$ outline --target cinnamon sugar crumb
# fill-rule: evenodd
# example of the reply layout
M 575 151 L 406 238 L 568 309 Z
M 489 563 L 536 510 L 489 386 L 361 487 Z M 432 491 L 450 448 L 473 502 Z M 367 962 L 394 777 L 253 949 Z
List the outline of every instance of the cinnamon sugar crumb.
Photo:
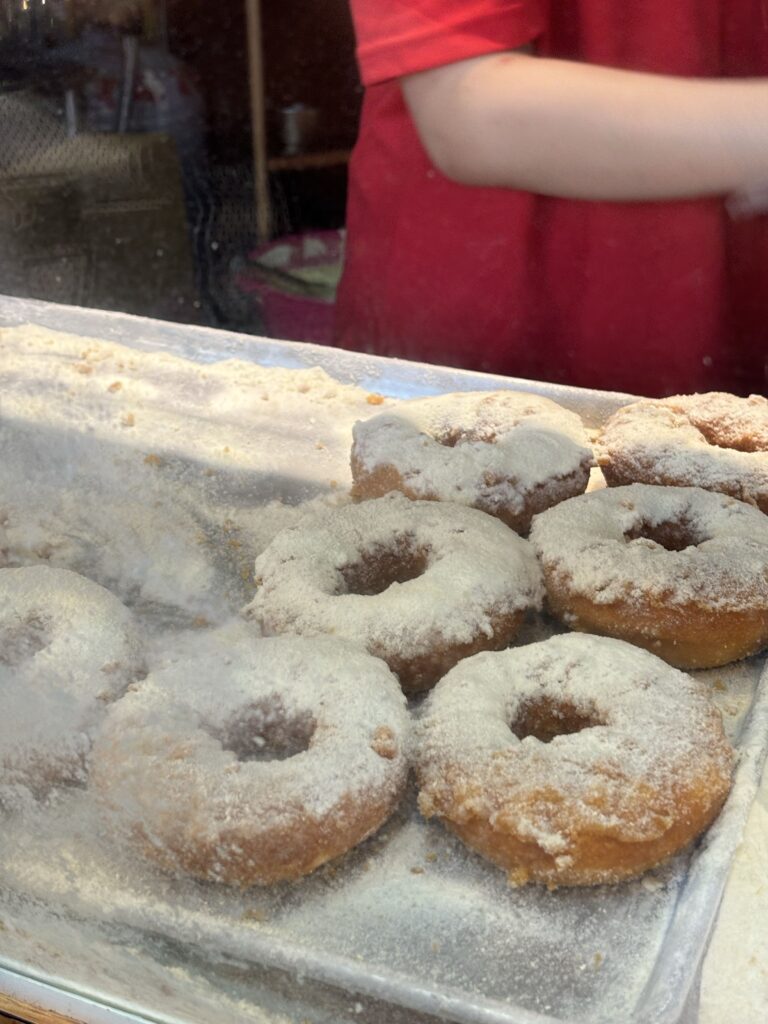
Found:
M 241 916 L 241 920 L 246 921 L 251 921 L 261 923 L 267 920 L 268 916 L 264 910 L 259 908 L 250 908 L 245 910 Z

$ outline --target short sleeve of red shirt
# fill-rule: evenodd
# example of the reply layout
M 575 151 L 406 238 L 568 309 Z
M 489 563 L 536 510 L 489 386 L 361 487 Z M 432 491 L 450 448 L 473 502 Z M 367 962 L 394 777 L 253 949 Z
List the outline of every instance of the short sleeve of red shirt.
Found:
M 480 55 L 512 49 L 525 45 L 542 32 L 545 25 L 544 0 L 350 0 L 357 39 L 357 56 L 363 82 L 366 86 Z

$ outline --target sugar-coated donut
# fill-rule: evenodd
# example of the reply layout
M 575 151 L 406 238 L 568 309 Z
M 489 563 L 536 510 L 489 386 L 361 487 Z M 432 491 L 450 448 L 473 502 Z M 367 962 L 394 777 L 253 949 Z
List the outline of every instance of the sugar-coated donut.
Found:
M 713 822 L 730 789 L 733 754 L 723 732 L 720 715 L 708 697 L 705 687 L 647 652 L 613 639 L 570 634 L 500 653 L 482 653 L 458 665 L 429 695 L 422 718 L 417 724 L 417 775 L 420 787 L 419 806 L 425 817 L 438 817 L 471 847 L 507 871 L 512 883 L 539 882 L 550 886 L 612 883 L 638 875 L 680 851 Z
M 102 716 L 106 703 L 117 697 L 142 669 L 141 649 L 131 612 L 111 593 L 94 582 L 66 569 L 36 567 L 0 569 L 0 690 L 3 712 L 0 716 L 0 800 L 11 803 L 24 792 L 42 796 L 53 784 L 77 781 L 83 778 L 91 731 Z
M 712 392 L 637 402 L 621 408 L 605 424 L 598 445 L 598 460 L 609 486 L 616 486 L 637 482 L 662 485 L 697 486 L 724 493 L 757 506 L 768 514 L 768 400 L 758 394 L 743 399 L 727 393 Z
M 579 416 L 540 395 L 506 391 L 458 393 L 410 401 L 354 425 L 351 458 L 354 498 L 364 501 L 398 489 L 410 498 L 447 501 L 475 507 L 497 517 L 519 533 L 527 531 L 532 515 L 586 489 L 594 457 Z
M 406 780 L 408 757 L 408 713 L 397 682 L 384 664 L 353 645 L 331 639 L 273 638 L 243 641 L 155 671 L 112 707 L 94 746 L 91 780 L 119 826 L 122 821 L 147 855 L 168 870 L 243 887 L 299 878 L 343 853 L 379 828 L 394 809 Z
M 411 501 L 397 493 L 356 505 L 352 504 L 307 518 L 279 534 L 256 560 L 257 594 L 244 613 L 260 623 L 264 634 L 333 635 L 353 640 L 387 662 L 408 694 L 428 688 L 461 658 L 486 649 L 498 649 L 507 645 L 521 625 L 527 608 L 539 608 L 544 597 L 540 571 L 530 545 L 501 522 L 476 510 L 446 503 Z
M 593 492 L 570 500 L 535 518 L 530 537 L 543 569 L 550 611 L 572 628 L 617 637 L 645 647 L 679 668 L 715 667 L 755 653 L 768 643 L 768 518 L 756 508 L 722 494 L 701 489 L 637 484 Z

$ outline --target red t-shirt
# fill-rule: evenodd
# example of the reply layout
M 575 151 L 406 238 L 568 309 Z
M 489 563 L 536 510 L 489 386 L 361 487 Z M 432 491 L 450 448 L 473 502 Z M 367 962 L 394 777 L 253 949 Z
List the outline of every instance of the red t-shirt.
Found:
M 722 388 L 744 393 L 764 390 L 766 341 L 768 337 L 768 217 L 733 223 L 719 200 L 613 204 L 551 199 L 511 190 L 472 188 L 450 182 L 430 164 L 402 99 L 398 76 L 474 56 L 516 48 L 534 40 L 537 53 L 605 65 L 689 76 L 768 75 L 768 30 L 761 0 L 560 0 L 352 0 L 361 72 L 366 90 L 358 142 L 351 160 L 347 218 L 348 256 L 337 304 L 337 338 L 339 345 L 376 353 L 544 380 L 652 395 Z

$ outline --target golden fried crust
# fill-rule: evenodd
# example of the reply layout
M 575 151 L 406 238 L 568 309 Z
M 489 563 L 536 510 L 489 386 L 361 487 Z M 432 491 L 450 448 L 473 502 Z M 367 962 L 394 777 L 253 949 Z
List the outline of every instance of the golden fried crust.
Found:
M 627 458 L 620 453 L 613 453 L 610 461 L 603 458 L 600 462 L 601 470 L 608 486 L 613 487 L 625 486 L 637 482 L 653 485 L 666 486 L 690 486 L 693 481 L 666 474 L 656 466 L 645 464 L 643 460 Z M 755 506 L 768 515 L 768 492 L 753 491 L 741 481 L 737 480 L 732 481 L 722 480 L 716 489 L 721 493 Z
M 538 486 L 529 492 L 521 510 L 515 513 L 508 507 L 501 507 L 478 496 L 471 506 L 498 518 L 517 533 L 523 535 L 528 532 L 533 516 L 585 490 L 588 482 L 590 470 L 589 464 L 585 461 L 577 470 L 565 476 L 551 479 L 547 484 Z M 370 471 L 365 468 L 361 460 L 353 449 L 351 457 L 353 483 L 351 494 L 354 500 L 363 501 L 383 496 L 394 491 L 399 491 L 412 500 L 441 500 L 439 494 L 418 492 L 411 488 L 393 464 L 379 464 Z
M 394 811 L 400 796 L 400 790 L 385 795 L 373 794 L 364 804 L 351 798 L 335 810 L 332 818 L 318 822 L 303 818 L 298 826 L 294 823 L 287 827 L 276 822 L 270 830 L 262 829 L 256 839 L 248 827 L 217 831 L 210 839 L 200 834 L 190 843 L 183 834 L 170 838 L 161 847 L 139 828 L 135 830 L 136 837 L 142 844 L 145 854 L 167 870 L 184 872 L 201 880 L 216 881 L 244 888 L 300 879 L 331 860 L 340 856 L 378 830 Z
M 540 883 L 553 887 L 610 884 L 637 877 L 681 851 L 709 827 L 720 812 L 731 785 L 729 759 L 725 756 L 709 765 L 688 785 L 680 785 L 661 794 L 639 785 L 634 792 L 637 824 L 624 808 L 620 823 L 612 828 L 597 829 L 587 810 L 599 805 L 606 809 L 606 798 L 597 781 L 585 812 L 553 787 L 545 787 L 518 800 L 507 789 L 498 791 L 497 802 L 500 812 L 492 816 L 474 811 L 476 802 L 470 789 L 448 783 L 440 793 L 421 793 L 419 804 L 424 817 L 437 817 L 469 847 L 508 872 L 510 884 Z M 524 832 L 521 822 L 543 811 L 556 820 L 568 839 L 567 855 L 551 854 Z M 715 733 L 708 740 L 713 754 L 724 743 Z M 648 817 L 653 818 L 652 836 L 648 837 Z M 488 806 L 487 789 L 481 803 Z
M 718 667 L 755 654 L 768 643 L 768 619 L 763 609 L 724 610 L 689 604 L 643 606 L 619 602 L 600 604 L 573 592 L 557 576 L 544 567 L 549 611 L 572 629 L 621 639 L 648 650 L 677 668 L 690 669 Z
M 398 676 L 403 691 L 410 696 L 428 690 L 453 667 L 462 660 L 480 652 L 502 650 L 510 644 L 519 631 L 525 618 L 524 612 L 497 613 L 489 616 L 490 634 L 477 633 L 471 642 L 448 644 L 436 637 L 435 646 L 427 653 L 414 657 L 406 657 L 389 653 L 386 659 L 391 670 Z M 372 648 L 370 653 L 377 655 L 377 651 Z

